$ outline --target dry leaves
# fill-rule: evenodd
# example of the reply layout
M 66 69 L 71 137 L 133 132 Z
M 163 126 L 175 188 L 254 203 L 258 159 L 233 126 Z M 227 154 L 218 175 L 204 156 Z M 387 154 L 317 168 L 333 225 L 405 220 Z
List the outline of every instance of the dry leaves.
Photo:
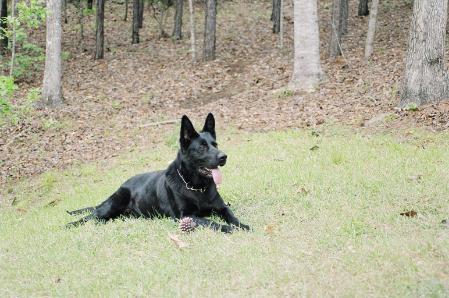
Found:
M 402 216 L 411 217 L 415 217 L 417 216 L 417 212 L 413 210 L 412 210 L 405 212 L 399 214 Z
M 189 247 L 189 244 L 181 240 L 178 235 L 170 234 L 168 235 L 169 239 L 175 244 L 177 248 L 182 249 Z

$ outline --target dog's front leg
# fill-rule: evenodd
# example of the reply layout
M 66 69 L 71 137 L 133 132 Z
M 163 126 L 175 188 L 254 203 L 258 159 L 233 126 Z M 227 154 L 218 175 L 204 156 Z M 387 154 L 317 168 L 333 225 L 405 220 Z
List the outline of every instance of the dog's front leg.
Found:
M 217 210 L 217 214 L 224 220 L 229 224 L 232 225 L 236 226 L 245 230 L 250 230 L 250 228 L 249 226 L 242 223 L 236 218 L 230 208 L 226 206 L 225 206 L 221 209 Z
M 222 225 L 215 222 L 211 220 L 205 218 L 194 216 L 188 216 L 191 217 L 196 224 L 204 227 L 208 227 L 214 229 L 212 230 L 220 231 L 226 233 L 230 233 L 235 229 L 231 226 L 227 225 Z

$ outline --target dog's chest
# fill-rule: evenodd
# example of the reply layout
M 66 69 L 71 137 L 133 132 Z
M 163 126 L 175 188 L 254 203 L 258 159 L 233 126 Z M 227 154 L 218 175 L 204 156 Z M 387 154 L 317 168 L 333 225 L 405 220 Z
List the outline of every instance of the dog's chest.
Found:
M 186 198 L 186 199 L 182 201 L 180 208 L 183 214 L 187 215 L 191 215 L 206 216 L 210 215 L 212 211 L 212 209 L 209 203 L 204 201 L 199 198 Z

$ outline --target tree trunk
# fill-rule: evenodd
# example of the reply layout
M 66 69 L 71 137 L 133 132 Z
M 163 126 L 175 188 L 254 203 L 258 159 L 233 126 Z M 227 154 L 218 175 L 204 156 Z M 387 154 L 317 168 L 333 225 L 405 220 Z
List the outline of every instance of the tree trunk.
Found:
M 125 0 L 125 10 L 124 17 L 124 21 L 127 21 L 128 14 L 128 10 L 129 2 L 128 0 Z
M 365 16 L 369 15 L 368 2 L 368 0 L 359 0 L 358 11 L 358 16 Z
M 342 2 L 345 0 L 333 0 L 332 13 L 330 28 L 329 57 L 334 60 L 337 56 L 341 55 L 341 48 L 342 26 L 342 15 L 343 17 L 342 8 Z
M 77 4 L 78 14 L 79 35 L 79 38 L 78 45 L 80 53 L 82 53 L 84 50 L 84 34 L 83 15 L 83 0 L 78 0 Z
M 290 84 L 290 88 L 294 90 L 300 90 L 311 91 L 315 89 L 324 77 L 321 66 L 319 45 L 320 46 L 318 21 L 317 0 L 294 0 L 294 66 L 292 78 Z
M 6 22 L 7 14 L 7 0 L 0 0 L 0 37 L 2 38 L 0 41 L 0 53 L 4 53 L 6 50 L 8 46 L 8 41 L 7 37 L 3 34 L 7 29 L 7 20 Z
M 93 0 L 87 0 L 87 8 L 91 10 L 93 9 Z
M 365 58 L 367 61 L 372 54 L 373 52 L 373 47 L 375 34 L 377 19 L 379 0 L 373 0 L 371 6 L 371 12 L 370 16 L 368 29 L 366 42 L 365 51 Z
M 444 61 L 447 18 L 447 9 L 448 1 L 436 0 L 415 0 L 414 5 L 409 37 L 409 43 L 406 60 L 405 76 L 400 105 L 405 106 L 410 103 L 414 103 L 418 105 L 424 104 L 430 102 L 435 102 L 449 98 L 449 81 L 447 72 Z
M 182 27 L 183 7 L 183 0 L 175 0 L 175 6 L 174 27 L 173 33 L 172 35 L 175 40 L 179 40 L 182 39 Z
M 138 25 L 140 29 L 143 28 L 143 24 L 144 10 L 144 0 L 140 0 L 139 7 L 139 14 Z
M 16 5 L 18 0 L 12 0 L 11 17 L 13 21 L 11 27 L 12 34 L 11 49 L 10 69 L 9 74 L 11 76 L 13 76 L 15 63 L 16 45 L 16 25 L 15 27 L 16 21 Z
M 105 0 L 97 0 L 96 11 L 96 44 L 95 59 L 103 59 L 104 57 L 104 14 Z
M 283 30 L 284 25 L 283 24 L 284 12 L 283 5 L 284 7 L 284 2 L 283 0 L 279 0 L 280 4 L 280 8 L 279 13 L 280 17 L 279 18 L 279 34 L 280 44 L 280 48 L 283 49 L 284 41 L 284 28 Z
M 62 90 L 62 78 L 61 55 L 61 41 L 62 35 L 61 12 L 62 1 L 58 0 L 47 0 L 47 11 L 48 11 L 46 19 L 46 54 L 44 76 L 42 94 L 42 103 L 47 105 L 54 106 L 59 105 L 63 103 Z
M 64 23 L 66 24 L 68 23 L 67 10 L 67 0 L 62 0 L 63 2 L 63 9 L 64 19 Z
M 205 28 L 204 33 L 203 59 L 206 61 L 215 59 L 216 43 L 216 0 L 206 0 Z
M 276 34 L 280 32 L 280 16 L 281 4 L 281 0 L 273 0 L 272 3 L 273 7 L 272 10 L 272 19 L 273 23 L 272 32 Z
M 196 63 L 197 60 L 196 55 L 196 38 L 195 19 L 194 8 L 193 4 L 193 0 L 189 0 L 189 6 L 190 24 L 191 44 L 192 59 L 193 63 Z
M 139 43 L 139 8 L 140 0 L 133 0 L 133 12 L 132 31 L 132 44 L 136 44 Z
M 349 10 L 349 0 L 342 0 L 341 3 L 341 14 L 342 12 L 341 20 L 342 34 L 347 34 L 348 30 L 348 26 Z

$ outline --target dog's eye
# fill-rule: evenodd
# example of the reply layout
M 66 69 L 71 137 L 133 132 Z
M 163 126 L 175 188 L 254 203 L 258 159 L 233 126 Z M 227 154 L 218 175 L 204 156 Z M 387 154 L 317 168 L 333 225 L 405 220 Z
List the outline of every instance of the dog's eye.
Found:
M 207 149 L 208 147 L 208 145 L 206 141 L 202 140 L 201 142 L 201 146 Z
M 216 142 L 212 142 L 211 145 L 216 148 L 218 148 L 218 144 Z

